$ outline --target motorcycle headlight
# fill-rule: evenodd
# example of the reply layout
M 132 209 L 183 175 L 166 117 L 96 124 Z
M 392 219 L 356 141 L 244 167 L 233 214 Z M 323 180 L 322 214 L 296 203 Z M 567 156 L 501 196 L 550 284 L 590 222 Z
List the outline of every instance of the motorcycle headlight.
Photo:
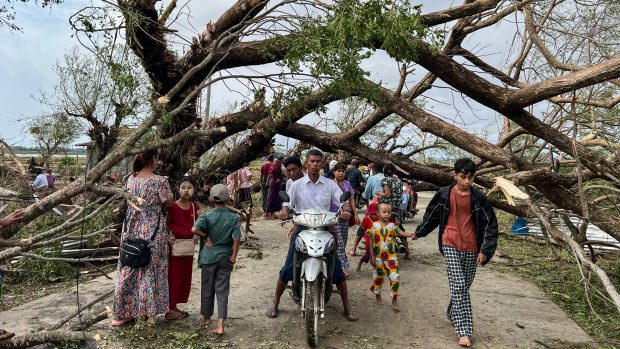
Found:
M 302 253 L 307 253 L 307 246 L 303 240 L 298 236 L 297 235 L 295 242 L 295 249 L 298 251 Z

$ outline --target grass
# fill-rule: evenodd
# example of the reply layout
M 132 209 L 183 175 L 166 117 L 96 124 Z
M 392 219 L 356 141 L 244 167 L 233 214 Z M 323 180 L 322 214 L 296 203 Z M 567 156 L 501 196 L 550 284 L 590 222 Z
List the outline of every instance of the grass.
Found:
M 247 253 L 247 257 L 252 259 L 259 260 L 263 259 L 264 256 L 262 251 L 260 250 L 254 250 L 256 251 L 251 251 Z
M 124 347 L 139 349 L 148 349 L 152 348 L 169 349 L 176 349 L 180 348 L 187 349 L 228 348 L 232 348 L 236 347 L 236 343 L 226 338 L 218 338 L 217 336 L 201 326 L 185 326 L 182 328 L 172 325 L 160 324 L 152 325 L 143 321 L 139 321 L 135 326 L 125 329 L 118 329 L 106 337 L 99 345 L 104 348 L 115 348 L 122 343 Z
M 620 348 L 620 316 L 615 306 L 607 299 L 608 297 L 597 277 L 584 269 L 584 274 L 589 281 L 588 291 L 586 292 L 582 276 L 571 252 L 563 249 L 558 249 L 559 260 L 549 259 L 550 254 L 546 246 L 533 243 L 520 237 L 504 235 L 500 237 L 498 249 L 512 258 L 513 266 L 497 265 L 497 269 L 508 272 L 514 272 L 538 285 L 553 302 L 557 304 L 599 344 L 599 348 Z M 620 258 L 613 260 L 598 260 L 597 265 L 607 271 L 616 289 L 620 290 Z M 587 301 L 589 296 L 591 307 Z

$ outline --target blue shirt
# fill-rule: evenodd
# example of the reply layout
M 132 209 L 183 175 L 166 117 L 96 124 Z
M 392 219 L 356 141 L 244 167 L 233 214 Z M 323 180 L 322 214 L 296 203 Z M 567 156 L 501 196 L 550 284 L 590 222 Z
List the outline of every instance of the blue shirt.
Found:
M 381 183 L 384 177 L 384 173 L 379 173 L 370 177 L 369 177 L 363 196 L 365 198 L 368 200 L 372 200 L 377 190 L 380 189 L 383 191 L 382 188 Z
M 48 188 L 48 183 L 47 176 L 44 174 L 39 174 L 35 179 L 35 180 L 32 185 L 33 188 L 37 190 Z

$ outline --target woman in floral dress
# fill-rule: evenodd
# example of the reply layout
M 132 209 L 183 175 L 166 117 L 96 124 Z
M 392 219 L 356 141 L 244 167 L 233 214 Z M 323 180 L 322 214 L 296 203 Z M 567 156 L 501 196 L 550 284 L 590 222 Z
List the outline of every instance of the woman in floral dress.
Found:
M 171 206 L 173 202 L 173 194 L 165 177 L 157 175 L 153 172 L 157 165 L 157 151 L 153 150 L 137 155 L 133 165 L 133 173 L 127 180 L 126 187 L 130 193 L 145 200 L 139 211 L 128 205 L 125 221 L 125 228 L 122 239 L 133 237 L 150 241 L 152 234 L 158 231 L 150 245 L 151 255 L 151 262 L 147 267 L 135 269 L 121 266 L 119 261 L 113 308 L 114 319 L 112 326 L 120 326 L 139 317 L 146 319 L 150 316 L 167 313 L 169 304 L 168 283 L 168 246 L 169 234 L 166 229 L 166 218 L 163 214 L 162 209 Z

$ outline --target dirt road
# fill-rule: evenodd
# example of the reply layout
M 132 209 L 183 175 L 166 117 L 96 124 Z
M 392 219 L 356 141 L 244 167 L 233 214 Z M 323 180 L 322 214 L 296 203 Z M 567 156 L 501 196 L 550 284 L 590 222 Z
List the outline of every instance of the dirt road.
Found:
M 369 290 L 371 283 L 371 268 L 365 264 L 359 276 L 352 270 L 348 283 L 352 305 L 361 320 L 349 323 L 342 315 L 342 307 L 338 294 L 329 301 L 326 319 L 320 324 L 320 348 L 456 348 L 454 331 L 444 315 L 448 300 L 447 280 L 443 259 L 437 250 L 435 234 L 426 237 L 413 243 L 414 257 L 411 261 L 401 260 L 400 313 L 392 312 L 388 302 L 381 306 L 374 305 L 374 297 Z M 498 272 L 491 265 L 479 269 L 471 291 L 474 311 L 475 348 L 552 348 L 585 347 L 592 344 L 592 339 L 557 306 L 545 298 L 541 290 L 532 284 L 516 276 Z M 263 259 L 257 260 L 246 257 L 250 250 L 241 250 L 237 268 L 233 275 L 227 333 L 221 347 L 242 348 L 280 348 L 305 347 L 304 323 L 297 308 L 286 292 L 282 299 L 279 318 L 269 320 L 264 314 L 271 301 L 277 274 L 284 260 L 288 244 L 286 234 L 288 227 L 283 228 L 275 221 L 256 221 L 253 226 L 262 246 Z M 23 333 L 49 326 L 75 307 L 75 293 L 55 294 L 0 314 L 0 327 Z M 163 330 L 200 328 L 199 301 L 199 270 L 195 269 L 190 303 L 182 307 L 190 312 L 190 318 L 175 322 L 158 319 L 155 326 Z M 113 287 L 113 281 L 100 278 L 79 288 L 83 304 Z M 103 323 L 92 328 L 106 337 L 111 330 Z M 407 230 L 413 230 L 422 217 L 418 216 L 406 226 Z M 420 207 L 422 212 L 430 196 L 421 194 Z M 351 260 L 354 267 L 359 259 L 358 255 Z M 354 239 L 352 231 L 349 238 L 349 245 Z M 118 344 L 107 346 L 118 348 Z

